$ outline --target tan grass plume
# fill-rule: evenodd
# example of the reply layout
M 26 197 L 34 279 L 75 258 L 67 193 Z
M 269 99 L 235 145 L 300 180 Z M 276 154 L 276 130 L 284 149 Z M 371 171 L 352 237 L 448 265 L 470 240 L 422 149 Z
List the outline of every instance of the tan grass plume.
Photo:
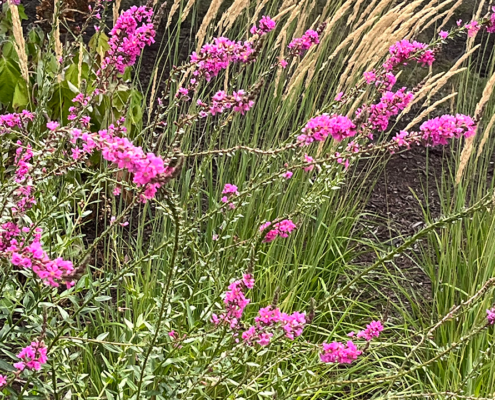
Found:
M 119 16 L 120 9 L 121 3 L 122 0 L 115 0 L 112 11 L 113 13 L 113 22 L 115 26 L 115 24 Z
M 220 20 L 217 25 L 217 29 L 221 31 L 230 29 L 240 14 L 241 14 L 245 11 L 249 5 L 249 0 L 235 0 L 232 4 L 223 14 Z
M 224 0 L 212 0 L 207 12 L 204 18 L 196 36 L 198 44 L 197 48 L 198 53 L 204 42 L 207 32 L 208 27 L 214 20 L 223 1 Z
M 26 47 L 22 28 L 18 10 L 17 6 L 9 2 L 9 6 L 11 11 L 13 27 L 14 45 L 16 51 L 18 55 L 21 74 L 26 82 L 29 83 L 28 60 L 27 61 Z
M 171 7 L 167 20 L 166 27 L 167 28 L 169 27 L 173 17 L 175 14 L 181 3 L 181 0 L 174 0 L 174 2 Z

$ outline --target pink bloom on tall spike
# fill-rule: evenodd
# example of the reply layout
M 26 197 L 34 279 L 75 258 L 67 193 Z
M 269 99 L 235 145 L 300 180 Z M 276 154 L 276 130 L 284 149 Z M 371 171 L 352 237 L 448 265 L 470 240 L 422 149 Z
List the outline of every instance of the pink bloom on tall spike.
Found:
M 292 53 L 296 55 L 302 55 L 313 45 L 319 44 L 319 35 L 317 31 L 311 30 L 307 30 L 304 35 L 300 38 L 296 38 L 291 41 L 288 46 Z
M 285 59 L 280 59 L 279 63 L 278 65 L 283 69 L 285 69 L 287 67 L 288 63 Z
M 363 75 L 367 84 L 370 84 L 376 81 L 376 74 L 374 70 L 370 70 L 372 71 L 365 71 Z
M 59 123 L 55 121 L 51 121 L 46 124 L 46 125 L 49 130 L 54 131 L 59 127 Z
M 349 364 L 356 360 L 358 356 L 362 354 L 362 351 L 358 350 L 354 343 L 351 341 L 349 341 L 345 344 L 339 342 L 335 342 L 329 343 L 322 343 L 323 352 L 320 356 L 321 361 L 325 363 L 332 363 Z
M 491 325 L 495 324 L 495 307 L 491 307 L 493 308 L 487 310 L 487 320 L 490 325 Z
M 314 141 L 324 141 L 330 134 L 336 141 L 340 141 L 345 138 L 354 136 L 356 133 L 355 129 L 356 127 L 348 117 L 339 115 L 330 117 L 328 114 L 324 114 L 310 119 L 306 125 L 302 130 L 303 134 L 298 136 L 297 141 L 303 146 L 311 144 Z
M 243 282 L 246 287 L 246 288 L 251 289 L 254 287 L 255 282 L 254 277 L 250 274 L 244 274 L 243 277 Z
M 439 33 L 439 37 L 443 39 L 444 40 L 448 37 L 449 33 L 446 31 L 441 30 Z
M 304 155 L 305 162 L 309 163 L 313 163 L 314 161 L 314 159 L 310 156 L 307 154 Z M 304 168 L 305 173 L 306 172 L 309 172 L 313 170 L 314 169 L 314 165 L 312 164 Z
M 381 332 L 384 328 L 380 321 L 372 321 L 371 323 L 367 325 L 366 329 L 362 330 L 363 331 L 358 332 L 357 337 L 359 338 L 363 338 L 368 341 L 372 340 L 374 336 L 375 337 L 378 338 Z
M 335 96 L 334 100 L 338 102 L 341 101 L 344 94 L 344 92 L 340 92 Z
M 17 368 L 17 369 L 21 371 L 25 369 L 38 371 L 42 368 L 40 367 L 47 362 L 47 349 L 43 342 L 32 342 L 31 345 L 24 348 L 21 351 L 17 356 L 21 361 L 13 365 Z
M 490 33 L 494 33 L 495 31 L 495 6 L 493 6 L 492 9 L 492 13 L 490 16 L 490 21 L 486 28 L 487 32 Z
M 273 241 L 276 237 L 281 236 L 279 237 L 287 238 L 290 233 L 298 227 L 290 220 L 283 220 L 273 225 L 273 229 L 272 229 L 264 236 L 263 242 L 267 243 Z M 260 231 L 263 231 L 271 225 L 271 222 L 266 222 L 260 226 Z
M 449 139 L 456 138 L 463 136 L 467 138 L 473 136 L 476 132 L 477 127 L 471 117 L 461 114 L 457 114 L 455 117 L 451 115 L 445 115 L 426 121 L 420 126 L 420 130 L 423 135 L 423 139 L 427 141 L 433 146 L 440 145 L 446 145 Z
M 261 36 L 271 31 L 275 28 L 276 24 L 274 20 L 273 20 L 268 16 L 263 16 L 258 23 L 259 27 L 258 29 L 255 24 L 250 31 L 251 34 L 257 34 Z
M 406 39 L 397 42 L 389 48 L 390 55 L 383 65 L 386 70 L 390 72 L 396 66 L 400 64 L 407 64 L 407 61 L 411 60 L 415 60 L 423 65 L 431 65 L 435 60 L 433 51 L 428 49 L 428 45 L 415 41 L 411 42 Z
M 474 37 L 481 27 L 478 22 L 474 20 L 469 23 L 465 25 L 465 27 L 467 30 L 467 34 L 470 38 Z

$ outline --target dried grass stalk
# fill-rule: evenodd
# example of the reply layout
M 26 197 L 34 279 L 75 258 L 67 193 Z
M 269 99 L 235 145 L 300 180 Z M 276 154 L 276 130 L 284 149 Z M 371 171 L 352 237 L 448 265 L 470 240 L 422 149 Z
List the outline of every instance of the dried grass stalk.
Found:
M 276 22 L 277 21 L 285 14 L 290 11 L 292 12 L 289 16 L 289 17 L 283 26 L 281 30 L 281 32 L 287 31 L 290 26 L 290 25 L 296 18 L 300 12 L 303 2 L 301 1 L 300 3 L 295 6 L 292 6 L 288 7 L 282 11 L 275 17 L 273 18 Z M 275 43 L 275 47 L 277 47 L 280 43 L 281 39 L 280 35 L 279 35 L 276 42 Z
M 217 27 L 221 32 L 225 27 L 227 31 L 231 28 L 235 21 L 238 17 L 240 15 L 246 10 L 249 5 L 249 0 L 235 0 L 232 4 L 223 14 L 218 24 L 217 23 Z
M 455 92 L 439 100 L 423 111 L 408 124 L 404 129 L 406 132 L 419 122 L 421 121 L 428 115 L 435 110 L 438 106 L 446 101 L 455 97 L 455 96 L 459 93 Z
M 171 7 L 167 20 L 166 27 L 167 28 L 169 27 L 173 17 L 175 14 L 181 3 L 181 0 L 174 0 L 174 2 Z
M 493 114 L 486 128 L 485 128 L 483 136 L 479 146 L 476 158 L 477 161 L 483 150 L 485 144 L 488 139 L 489 135 L 492 128 L 495 123 L 495 114 Z
M 485 86 L 480 100 L 479 101 L 476 106 L 474 116 L 476 120 L 479 120 L 481 116 L 484 107 L 489 100 L 493 92 L 494 87 L 495 83 L 495 73 L 493 73 L 491 77 Z
M 212 0 L 212 1 L 204 18 L 196 36 L 198 44 L 197 48 L 198 53 L 204 42 L 207 33 L 207 29 L 210 24 L 214 20 L 223 1 L 224 0 Z
M 184 7 L 183 11 L 180 16 L 182 22 L 183 21 L 184 21 L 188 15 L 193 5 L 195 4 L 196 0 L 189 0 L 185 7 Z
M 155 68 L 155 71 L 154 71 L 152 84 L 150 98 L 148 109 L 149 110 L 148 115 L 148 125 L 150 122 L 151 118 L 153 109 L 153 105 L 155 98 L 157 84 L 157 80 L 158 68 Z
M 84 44 L 81 40 L 79 47 L 78 66 L 78 86 L 80 89 L 81 85 L 82 71 L 82 66 L 84 54 Z
M 437 29 L 438 31 L 442 29 L 450 20 L 454 14 L 454 13 L 459 6 L 463 3 L 463 0 L 458 0 L 449 10 L 442 23 Z
M 259 16 L 262 10 L 268 2 L 268 0 L 261 0 L 256 7 L 255 11 L 252 18 L 251 17 L 250 25 L 252 25 L 258 21 L 259 20 Z
M 314 0 L 309 4 L 308 4 L 306 8 L 305 7 L 303 11 L 298 17 L 298 24 L 296 29 L 294 33 L 294 37 L 301 37 L 305 31 L 308 18 L 311 12 L 315 5 L 315 0 Z
M 356 4 L 353 7 L 353 12 L 347 21 L 346 25 L 348 26 L 352 25 L 355 20 L 356 19 L 360 8 L 364 0 L 357 0 Z
M 26 47 L 22 28 L 18 10 L 17 6 L 11 3 L 9 4 L 11 12 L 13 28 L 14 44 L 15 49 L 18 55 L 21 74 L 26 82 L 29 83 L 28 60 L 27 61 Z
M 113 13 L 113 20 L 114 26 L 119 16 L 119 14 L 121 3 L 122 0 L 115 0 L 112 11 Z
M 456 173 L 455 183 L 456 185 L 460 183 L 461 179 L 462 179 L 463 173 L 469 161 L 470 157 L 472 153 L 474 140 L 475 136 L 471 136 L 465 140 L 465 144 L 462 151 L 460 161 L 460 163 Z

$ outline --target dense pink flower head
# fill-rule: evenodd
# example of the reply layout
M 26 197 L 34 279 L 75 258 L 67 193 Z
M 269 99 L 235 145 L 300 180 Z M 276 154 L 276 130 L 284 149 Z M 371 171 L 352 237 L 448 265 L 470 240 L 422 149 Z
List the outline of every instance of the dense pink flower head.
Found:
M 297 227 L 291 220 L 283 220 L 273 225 L 273 229 L 272 229 L 264 236 L 263 242 L 267 243 L 272 241 L 279 236 L 285 238 Z M 271 226 L 271 222 L 266 222 L 259 227 L 260 231 L 263 231 L 270 226 Z
M 383 330 L 383 326 L 380 321 L 372 321 L 371 323 L 367 325 L 366 329 L 362 330 L 363 331 L 358 332 L 357 337 L 359 338 L 363 338 L 368 341 L 372 340 L 373 336 L 374 337 L 378 338 L 380 334 Z
M 0 388 L 6 385 L 7 381 L 7 380 L 6 376 L 2 375 L 0 375 Z
M 428 45 L 415 41 L 411 42 L 406 39 L 397 42 L 389 48 L 390 55 L 383 65 L 383 66 L 387 71 L 391 71 L 396 66 L 400 64 L 407 64 L 407 61 L 414 60 L 422 64 L 423 66 L 432 64 L 435 60 L 433 51 L 428 49 Z
M 238 195 L 239 194 L 238 189 L 239 188 L 235 185 L 227 183 L 228 184 L 225 184 L 222 194 L 234 194 Z
M 42 368 L 40 367 L 47 362 L 47 349 L 43 342 L 32 342 L 31 345 L 24 348 L 21 351 L 17 356 L 21 361 L 14 364 L 14 367 L 21 371 L 25 369 L 38 371 Z
M 481 29 L 481 27 L 478 22 L 479 21 L 474 20 L 469 23 L 465 25 L 465 27 L 467 30 L 467 34 L 470 38 L 475 36 L 477 32 Z
M 349 364 L 356 360 L 358 356 L 362 354 L 362 351 L 358 350 L 354 343 L 351 341 L 349 341 L 345 344 L 338 342 L 334 342 L 328 343 L 322 343 L 323 352 L 320 356 L 321 361 L 325 363 L 332 363 Z
M 473 136 L 476 132 L 477 127 L 476 125 L 470 116 L 460 114 L 456 114 L 455 117 L 451 115 L 445 115 L 431 119 L 425 122 L 420 126 L 420 130 L 423 136 L 423 139 L 427 141 L 434 146 L 437 145 L 446 145 L 449 139 L 456 138 L 463 136 L 467 138 Z
M 314 141 L 324 141 L 330 134 L 336 141 L 340 141 L 345 138 L 354 136 L 356 133 L 355 129 L 356 127 L 347 116 L 336 115 L 331 117 L 327 114 L 323 114 L 309 120 L 306 125 L 302 130 L 303 134 L 298 136 L 297 141 L 303 146 L 311 144 Z
M 495 31 L 495 6 L 493 6 L 492 9 L 492 13 L 490 16 L 490 20 L 486 28 L 487 32 L 490 33 L 494 33 Z
M 294 55 L 303 55 L 311 46 L 319 44 L 319 35 L 317 31 L 311 30 L 307 30 L 304 35 L 300 38 L 295 38 L 289 43 L 288 47 Z
M 490 325 L 491 325 L 495 324 L 495 307 L 491 307 L 493 308 L 487 310 L 487 320 Z
M 251 28 L 250 33 L 254 35 L 254 34 L 263 35 L 271 31 L 275 28 L 276 24 L 274 20 L 273 20 L 268 16 L 263 16 L 260 20 L 258 24 L 259 28 L 255 25 Z
M 147 45 L 154 43 L 154 38 L 156 33 L 152 21 L 153 9 L 145 6 L 132 6 L 131 8 L 123 12 L 118 18 L 113 28 L 110 32 L 110 40 L 108 41 L 109 49 L 102 64 L 102 71 L 110 66 L 116 69 L 120 73 L 124 73 L 126 67 L 134 65 L 143 48 Z

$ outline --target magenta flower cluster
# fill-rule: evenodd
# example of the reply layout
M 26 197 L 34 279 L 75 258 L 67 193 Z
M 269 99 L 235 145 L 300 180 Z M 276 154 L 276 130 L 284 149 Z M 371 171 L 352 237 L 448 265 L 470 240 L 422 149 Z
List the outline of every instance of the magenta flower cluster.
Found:
M 276 24 L 274 20 L 273 20 L 268 16 L 263 16 L 260 20 L 258 24 L 259 28 L 255 25 L 251 28 L 250 33 L 254 35 L 257 34 L 261 36 L 271 31 L 275 28 Z
M 336 341 L 329 343 L 324 342 L 322 345 L 323 351 L 320 355 L 321 362 L 328 363 L 350 364 L 359 357 L 362 353 L 354 343 L 354 342 L 350 340 L 345 343 L 338 342 Z M 378 338 L 380 334 L 383 330 L 383 326 L 380 321 L 373 321 L 363 330 L 357 333 L 357 337 L 365 339 L 367 341 L 371 341 L 374 337 Z M 350 332 L 347 336 L 355 336 L 354 332 Z
M 319 35 L 317 31 L 311 30 L 307 30 L 301 38 L 295 38 L 289 43 L 288 47 L 291 53 L 295 55 L 302 55 L 314 45 L 319 44 Z
M 290 233 L 297 228 L 293 221 L 287 219 L 279 222 L 273 225 L 273 229 L 269 230 L 262 241 L 266 243 L 272 242 L 275 238 L 279 236 L 285 238 L 287 238 Z M 269 221 L 260 226 L 259 230 L 262 232 L 273 224 Z
M 475 135 L 477 127 L 473 120 L 470 116 L 460 114 L 456 114 L 456 116 L 449 115 L 445 115 L 426 121 L 420 126 L 420 130 L 423 136 L 423 139 L 431 143 L 433 146 L 438 145 L 443 145 L 447 144 L 449 139 L 463 137 L 467 138 Z
M 125 127 L 111 124 L 108 129 L 101 130 L 97 133 L 86 132 L 82 132 L 78 129 L 72 129 L 73 140 L 81 139 L 83 143 L 82 151 L 90 154 L 95 150 L 100 150 L 104 159 L 113 163 L 119 168 L 125 169 L 133 174 L 133 182 L 139 187 L 144 188 L 140 198 L 144 202 L 154 197 L 158 189 L 171 178 L 176 168 L 168 166 L 166 162 L 160 157 L 152 153 L 144 153 L 141 147 L 134 146 L 127 138 L 116 136 L 117 133 L 122 134 L 126 132 Z M 73 154 L 73 158 L 78 158 L 78 154 Z
M 232 196 L 236 196 L 239 195 L 238 189 L 236 185 L 228 184 L 227 182 L 224 187 L 222 194 L 225 195 L 221 198 L 221 202 L 225 203 L 229 203 L 228 204 L 231 209 L 235 209 L 235 205 L 231 202 L 229 202 L 229 201 Z
M 488 324 L 493 325 L 495 324 L 495 307 L 491 307 L 493 308 L 487 310 L 487 318 Z
M 4 133 L 7 129 L 16 127 L 20 128 L 26 126 L 28 122 L 33 121 L 34 117 L 34 114 L 24 109 L 21 113 L 15 113 L 0 115 L 0 133 Z
M 224 91 L 218 91 L 212 98 L 212 102 L 210 106 L 204 103 L 200 100 L 196 103 L 204 110 L 200 114 L 201 117 L 205 117 L 208 113 L 214 116 L 217 114 L 223 113 L 226 109 L 230 109 L 243 115 L 253 107 L 254 101 L 250 99 L 250 96 L 242 89 L 236 92 L 234 91 L 231 96 Z
M 414 60 L 420 63 L 424 66 L 426 65 L 431 66 L 435 59 L 433 50 L 429 49 L 427 44 L 422 43 L 415 41 L 411 42 L 405 39 L 397 42 L 389 48 L 390 55 L 383 65 L 384 69 L 387 71 L 392 71 L 394 67 L 400 64 L 407 64 L 407 61 Z
M 28 346 L 22 349 L 20 353 L 16 356 L 22 361 L 20 361 L 12 365 L 19 371 L 23 371 L 24 369 L 40 371 L 41 366 L 47 362 L 47 349 L 44 343 L 41 341 L 39 342 L 33 342 Z
M 54 287 L 58 287 L 63 282 L 69 289 L 76 283 L 69 278 L 74 272 L 74 268 L 72 262 L 58 258 L 51 260 L 43 249 L 40 242 L 41 240 L 42 229 L 38 227 L 34 229 L 34 233 L 29 245 L 21 234 L 30 232 L 32 228 L 26 227 L 20 228 L 13 222 L 8 222 L 0 225 L 0 252 L 6 254 L 13 265 L 32 270 L 45 284 Z
M 251 345 L 255 342 L 262 346 L 268 345 L 275 333 L 279 332 L 289 339 L 293 340 L 302 334 L 306 321 L 305 313 L 295 312 L 291 314 L 284 313 L 270 305 L 260 309 L 258 315 L 254 320 L 254 325 L 250 327 L 241 334 L 242 338 L 246 344 Z M 242 317 L 245 307 L 250 303 L 250 299 L 246 298 L 244 290 L 253 288 L 255 282 L 252 274 L 244 274 L 242 279 L 233 282 L 229 286 L 224 298 L 225 308 L 225 312 L 219 315 L 215 314 L 212 315 L 212 321 L 215 325 L 226 324 L 231 330 L 238 331 L 243 328 L 240 320 Z M 238 336 L 238 332 L 234 332 L 234 337 Z M 236 337 L 236 342 L 240 341 Z
M 216 314 L 212 314 L 212 322 L 216 325 L 223 324 L 221 323 L 227 324 L 230 328 L 234 330 L 240 327 L 239 323 L 245 308 L 250 303 L 250 299 L 246 298 L 245 295 L 244 290 L 253 288 L 255 283 L 252 274 L 244 274 L 242 279 L 232 282 L 228 287 L 229 290 L 225 293 L 224 301 L 225 307 L 225 312 L 219 315 Z
M 248 329 L 242 334 L 242 338 L 247 344 L 252 345 L 255 340 L 260 346 L 265 346 L 269 344 L 274 334 L 279 330 L 289 339 L 293 340 L 302 334 L 306 321 L 306 317 L 305 313 L 295 312 L 291 315 L 281 312 L 279 308 L 274 308 L 270 305 L 260 309 L 257 317 L 255 317 L 255 324 Z
M 364 124 L 363 128 L 367 128 L 373 130 L 378 130 L 382 131 L 386 130 L 389 124 L 389 119 L 394 116 L 398 115 L 398 113 L 410 104 L 414 97 L 413 93 L 405 90 L 408 90 L 404 87 L 396 92 L 386 91 L 382 96 L 379 103 L 368 106 L 364 106 L 358 109 L 356 113 L 358 119 L 365 110 L 369 115 L 367 122 Z
M 297 141 L 303 146 L 309 145 L 314 141 L 324 141 L 330 134 L 336 141 L 340 141 L 345 138 L 354 136 L 356 133 L 355 129 L 356 127 L 348 117 L 340 115 L 330 116 L 327 114 L 323 114 L 309 120 L 306 125 L 302 130 L 303 134 L 298 136 Z
M 118 18 L 113 28 L 110 32 L 110 40 L 107 42 L 110 48 L 107 52 L 101 68 L 103 70 L 110 66 L 114 68 L 120 73 L 124 73 L 126 67 L 134 65 L 143 48 L 147 45 L 154 43 L 155 32 L 152 21 L 153 13 L 153 9 L 145 6 L 136 7 L 132 6 L 131 8 L 123 12 Z
M 221 71 L 226 69 L 232 63 L 248 63 L 254 61 L 255 51 L 251 42 L 247 41 L 243 42 L 235 42 L 225 37 L 214 38 L 213 43 L 207 43 L 200 49 L 199 54 L 194 51 L 190 57 L 191 62 L 196 68 L 193 74 L 196 78 L 205 78 L 208 82 L 212 78 L 218 75 Z
M 395 84 L 397 79 L 393 73 L 389 72 L 381 75 L 376 73 L 375 69 L 365 72 L 363 75 L 367 84 L 373 84 L 373 83 L 377 86 L 379 91 L 387 90 L 391 90 Z

